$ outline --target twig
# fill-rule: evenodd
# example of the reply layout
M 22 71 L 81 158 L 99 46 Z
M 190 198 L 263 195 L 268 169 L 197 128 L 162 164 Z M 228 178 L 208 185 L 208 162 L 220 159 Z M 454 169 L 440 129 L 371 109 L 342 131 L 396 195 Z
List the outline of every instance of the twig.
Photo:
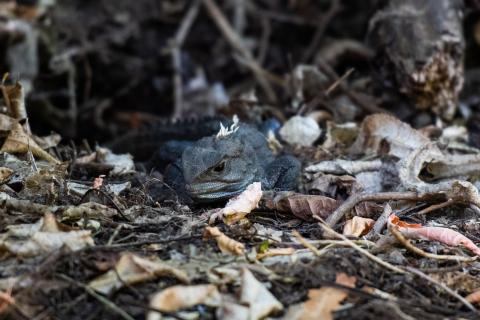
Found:
M 388 113 L 387 111 L 371 103 L 365 101 L 361 98 L 354 92 L 349 89 L 346 84 L 339 82 L 339 86 L 343 92 L 347 95 L 350 100 L 364 110 L 371 113 Z M 320 59 L 317 59 L 316 63 L 319 69 L 328 77 L 333 81 L 338 81 L 339 77 L 335 71 L 330 66 Z
M 424 194 L 422 195 L 415 192 L 384 192 L 386 193 L 364 194 L 356 194 L 352 195 L 344 202 L 328 217 L 326 221 L 329 226 L 333 226 L 339 222 L 343 217 L 345 215 L 357 205 L 358 203 L 366 201 L 379 201 L 402 200 L 422 200 L 429 197 L 431 195 Z
M 147 240 L 128 243 L 119 243 L 108 245 L 97 245 L 92 247 L 88 247 L 88 249 L 94 250 L 98 250 L 115 248 L 119 248 L 130 247 L 154 244 L 166 243 L 194 239 L 202 238 L 202 235 L 193 235 L 191 236 L 183 236 L 175 238 L 166 239 L 152 240 Z
M 441 260 L 455 261 L 462 262 L 472 262 L 477 260 L 477 256 L 471 257 L 466 257 L 454 255 L 439 255 L 426 252 L 419 248 L 413 245 L 410 240 L 406 239 L 396 226 L 390 226 L 389 229 L 391 233 L 395 236 L 398 241 L 410 251 L 414 253 L 423 257 L 432 259 Z
M 325 231 L 341 239 L 346 242 L 349 246 L 364 255 L 371 260 L 386 268 L 390 270 L 401 274 L 405 274 L 405 271 L 387 262 L 386 262 L 375 256 L 368 251 L 360 247 L 352 241 L 343 235 L 336 232 L 330 227 L 319 217 L 314 216 L 314 218 L 318 220 L 321 227 Z
M 200 1 L 195 1 L 191 6 L 183 19 L 177 32 L 171 44 L 170 51 L 174 73 L 173 75 L 174 93 L 174 104 L 175 102 L 173 118 L 177 118 L 181 117 L 182 112 L 183 108 L 183 86 L 181 74 L 182 67 L 181 60 L 181 48 L 189 31 L 195 20 L 198 15 L 200 5 Z
M 86 293 L 87 293 L 104 305 L 108 309 L 119 316 L 123 319 L 128 320 L 134 320 L 134 318 L 127 313 L 127 312 L 123 310 L 113 302 L 101 295 L 97 293 L 92 289 L 85 285 L 63 274 L 58 274 L 58 276 L 68 282 L 84 289 Z
M 343 82 L 352 74 L 355 69 L 353 68 L 348 69 L 343 75 L 330 85 L 325 92 L 325 95 L 328 96 Z
M 328 97 L 332 92 L 334 90 L 352 74 L 355 68 L 351 68 L 345 72 L 341 77 L 337 79 L 323 92 L 321 92 L 310 101 L 307 103 L 303 104 L 303 106 L 298 110 L 297 114 L 301 115 L 304 114 L 321 105 L 324 104 Z
M 366 236 L 367 239 L 371 239 L 379 235 L 387 223 L 388 219 L 392 212 L 391 206 L 388 204 L 386 204 L 381 215 L 376 221 L 374 225 L 371 230 Z
M 311 251 L 317 256 L 320 256 L 320 251 L 314 246 L 310 243 L 303 237 L 300 234 L 297 230 L 293 230 L 292 233 L 295 238 L 305 247 Z
M 329 9 L 324 15 L 320 17 L 318 25 L 312 40 L 311 41 L 309 47 L 305 50 L 301 60 L 305 63 L 309 61 L 312 57 L 317 49 L 322 38 L 328 25 L 331 21 L 337 14 L 342 8 L 339 0 L 333 0 L 330 5 Z
M 437 281 L 424 273 L 417 269 L 412 267 L 406 266 L 405 269 L 410 272 L 436 285 L 440 287 L 453 297 L 457 299 L 464 305 L 469 309 L 474 312 L 478 313 L 478 312 L 474 306 L 469 302 L 457 293 L 444 284 Z
M 122 228 L 123 228 L 123 224 L 119 224 L 115 229 L 113 233 L 107 242 L 107 245 L 111 245 L 116 237 L 119 233 Z
M 415 213 L 415 215 L 423 215 L 439 209 L 449 206 L 454 203 L 457 202 L 453 199 L 449 199 L 446 201 L 438 204 L 434 204 Z
M 228 43 L 247 61 L 246 65 L 250 67 L 251 70 L 254 74 L 257 80 L 265 92 L 267 98 L 273 102 L 277 102 L 277 98 L 273 89 L 270 84 L 264 76 L 264 74 L 258 71 L 263 69 L 253 57 L 251 53 L 244 45 L 241 39 L 235 31 L 224 15 L 213 0 L 202 0 L 203 3 L 211 17 L 224 36 Z

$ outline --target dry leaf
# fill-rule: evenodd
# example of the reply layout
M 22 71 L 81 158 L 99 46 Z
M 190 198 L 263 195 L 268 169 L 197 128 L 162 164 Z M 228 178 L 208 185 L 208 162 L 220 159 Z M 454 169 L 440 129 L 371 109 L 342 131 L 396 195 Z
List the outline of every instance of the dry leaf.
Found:
M 57 222 L 53 214 L 47 214 L 35 224 L 24 224 L 11 226 L 7 227 L 8 231 L 7 233 L 0 235 L 0 251 L 6 251 L 12 254 L 25 257 L 28 256 L 34 256 L 50 252 L 65 247 L 73 251 L 79 250 L 85 247 L 95 245 L 91 236 L 91 232 L 87 230 L 82 230 L 76 231 Z
M 115 175 L 119 175 L 134 172 L 135 170 L 135 165 L 133 161 L 133 157 L 129 154 L 113 154 L 110 150 L 105 148 L 97 147 L 95 152 L 96 156 L 96 160 L 101 163 L 113 166 L 113 170 L 109 174 Z
M 293 146 L 298 145 L 307 147 L 312 145 L 320 136 L 322 131 L 317 122 L 313 119 L 309 117 L 305 117 L 297 115 L 290 118 L 282 127 L 279 132 L 281 138 L 289 144 Z
M 259 260 L 269 257 L 271 257 L 281 255 L 291 255 L 295 253 L 295 249 L 293 248 L 271 248 L 273 249 L 268 249 L 267 251 L 260 253 L 257 254 L 256 258 Z
M 378 159 L 374 160 L 349 160 L 337 159 L 330 161 L 323 161 L 313 165 L 308 166 L 305 171 L 312 173 L 321 172 L 327 174 L 327 173 L 339 175 L 343 175 L 347 174 L 351 175 L 355 175 L 361 172 L 378 171 L 382 165 L 382 161 Z
M 350 147 L 358 136 L 359 129 L 356 123 L 351 123 L 337 124 L 331 121 L 327 121 L 326 125 L 326 129 L 325 140 L 322 147 L 328 150 L 332 150 L 337 147 L 341 148 L 346 147 Z
M 25 105 L 25 96 L 23 87 L 18 81 L 15 85 L 11 85 L 3 86 L 5 95 L 6 94 L 8 101 L 7 105 L 9 109 L 10 114 L 14 119 L 19 120 L 27 119 L 27 113 Z M 30 129 L 26 128 L 27 133 L 30 133 Z
M 32 137 L 35 141 L 42 149 L 46 149 L 51 148 L 57 146 L 60 142 L 62 138 L 59 134 L 53 133 L 47 136 L 39 137 L 35 135 L 32 135 Z
M 222 217 L 226 224 L 231 224 L 237 222 L 245 217 L 249 213 L 258 206 L 258 204 L 262 196 L 261 183 L 259 182 L 254 182 L 247 187 L 246 190 L 237 196 L 229 200 L 225 207 L 219 211 L 212 214 L 210 218 L 210 223 L 213 223 L 217 218 Z
M 353 217 L 353 218 L 346 221 L 343 231 L 343 235 L 347 236 L 358 237 L 359 237 L 368 233 L 373 226 L 375 222 L 375 220 L 369 218 L 365 218 L 357 216 Z
M 179 285 L 170 287 L 157 293 L 151 298 L 150 303 L 151 308 L 166 312 L 174 312 L 200 304 L 203 304 L 212 307 L 216 307 L 220 305 L 221 301 L 221 296 L 216 286 L 209 284 L 203 285 L 185 286 Z M 161 315 L 158 312 L 152 311 L 147 314 L 147 320 L 151 320 L 162 319 Z
M 103 183 L 103 177 L 101 176 L 99 177 L 97 177 L 94 179 L 92 189 L 98 190 L 102 187 Z
M 292 307 L 287 314 L 286 319 L 305 320 L 317 320 L 315 319 L 329 320 L 333 319 L 332 313 L 340 307 L 343 300 L 348 296 L 348 292 L 339 288 L 327 287 L 323 287 L 319 289 L 310 289 L 308 295 L 309 299 L 298 308 Z M 336 277 L 336 283 L 344 286 L 353 288 L 355 287 L 356 279 L 354 276 L 350 277 L 344 273 L 338 273 Z
M 429 139 L 418 131 L 412 128 L 409 124 L 405 123 L 390 115 L 384 114 L 376 114 L 365 117 L 362 123 L 359 135 L 349 151 L 353 154 L 359 154 L 372 153 L 376 155 L 381 154 L 389 154 L 401 158 L 405 156 L 413 150 L 421 147 L 429 143 Z
M 12 169 L 5 167 L 0 167 L 0 184 L 3 184 L 9 180 L 12 175 L 14 171 Z
M 11 290 L 8 291 L 10 292 L 4 292 L 0 291 L 0 315 L 6 311 L 10 305 L 14 304 L 15 302 L 15 301 L 11 294 Z
M 222 252 L 223 253 L 227 253 L 235 255 L 244 255 L 245 251 L 244 244 L 230 238 L 223 233 L 216 227 L 211 227 L 207 226 L 204 231 L 204 240 L 212 238 L 216 240 L 217 244 Z
M 340 190 L 345 193 L 349 195 L 353 192 L 351 191 L 359 188 L 354 177 L 347 175 L 341 175 L 341 176 L 329 174 L 320 174 L 320 175 L 315 177 L 315 178 L 308 186 L 308 191 L 315 191 L 315 194 L 319 194 L 333 198 L 337 198 L 336 197 Z
M 75 164 L 86 164 L 91 163 L 95 161 L 97 157 L 97 153 L 95 152 L 93 152 L 89 154 L 81 157 L 79 157 L 75 160 Z
M 174 277 L 179 280 L 186 283 L 189 282 L 187 274 L 175 267 L 172 267 L 160 260 L 151 260 L 137 256 L 131 253 L 124 253 L 120 258 L 113 269 L 96 278 L 89 283 L 88 286 L 96 291 L 107 295 L 125 286 L 154 279 L 163 276 L 167 276 Z
M 244 268 L 242 270 L 240 302 L 249 306 L 249 315 L 248 319 L 251 320 L 261 319 L 275 312 L 283 310 L 283 306 L 252 274 L 248 269 Z
M 480 303 L 480 290 L 471 293 L 467 296 L 465 298 L 468 302 L 473 303 Z
M 28 152 L 30 150 L 34 156 L 38 157 L 47 161 L 51 163 L 59 164 L 60 161 L 38 146 L 38 144 L 26 133 L 21 125 L 17 123 L 12 130 L 11 130 L 0 151 L 14 154 L 19 153 L 23 154 Z
M 8 132 L 12 130 L 18 122 L 19 121 L 9 116 L 2 113 L 0 113 L 0 131 L 3 131 Z
M 267 201 L 266 206 L 271 209 L 278 210 L 284 212 L 289 212 L 301 219 L 309 221 L 313 220 L 312 216 L 317 216 L 323 218 L 327 218 L 339 205 L 338 201 L 328 197 L 317 195 L 308 195 L 286 192 L 288 193 L 281 193 L 271 201 Z
M 389 219 L 389 224 L 396 226 L 403 235 L 410 238 L 419 238 L 429 240 L 438 241 L 449 246 L 462 246 L 468 249 L 477 255 L 480 255 L 480 248 L 473 243 L 474 242 L 458 232 L 448 228 L 440 227 L 424 227 L 418 224 L 408 224 L 399 220 L 399 219 L 396 215 L 392 214 Z

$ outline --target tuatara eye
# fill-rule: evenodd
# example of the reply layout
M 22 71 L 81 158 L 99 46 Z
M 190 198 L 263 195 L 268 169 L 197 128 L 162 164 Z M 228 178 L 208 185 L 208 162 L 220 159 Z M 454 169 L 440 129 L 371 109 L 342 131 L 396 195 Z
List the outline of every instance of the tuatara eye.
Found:
M 213 171 L 217 173 L 219 173 L 223 171 L 225 167 L 225 162 L 223 161 L 221 162 L 213 168 Z

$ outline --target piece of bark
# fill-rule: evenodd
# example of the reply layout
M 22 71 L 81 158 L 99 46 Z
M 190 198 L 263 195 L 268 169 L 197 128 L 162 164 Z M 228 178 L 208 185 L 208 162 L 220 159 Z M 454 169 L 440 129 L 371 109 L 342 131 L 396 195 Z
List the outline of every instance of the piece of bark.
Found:
M 381 1 L 382 6 L 370 20 L 367 38 L 369 44 L 375 52 L 375 57 L 372 61 L 379 76 L 379 81 L 384 87 L 402 95 L 418 109 L 429 109 L 438 115 L 446 119 L 451 119 L 455 113 L 458 102 L 458 96 L 463 84 L 464 77 L 463 68 L 463 54 L 465 47 L 462 29 L 463 1 L 459 0 L 407 0 L 401 1 L 393 0 Z

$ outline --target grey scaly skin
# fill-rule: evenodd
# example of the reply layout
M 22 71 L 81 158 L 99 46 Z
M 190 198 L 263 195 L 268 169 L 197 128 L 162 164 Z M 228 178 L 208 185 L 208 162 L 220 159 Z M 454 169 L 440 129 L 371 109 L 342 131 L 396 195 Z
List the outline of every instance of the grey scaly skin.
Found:
M 225 200 L 241 193 L 250 184 L 254 182 L 261 182 L 263 190 L 291 190 L 296 188 L 300 172 L 300 162 L 292 156 L 285 156 L 275 157 L 268 147 L 266 137 L 255 128 L 241 123 L 237 130 L 225 135 L 215 135 L 202 138 L 184 150 L 180 159 L 168 167 L 165 173 L 165 182 L 176 190 L 180 195 L 186 195 L 195 202 L 213 202 Z

